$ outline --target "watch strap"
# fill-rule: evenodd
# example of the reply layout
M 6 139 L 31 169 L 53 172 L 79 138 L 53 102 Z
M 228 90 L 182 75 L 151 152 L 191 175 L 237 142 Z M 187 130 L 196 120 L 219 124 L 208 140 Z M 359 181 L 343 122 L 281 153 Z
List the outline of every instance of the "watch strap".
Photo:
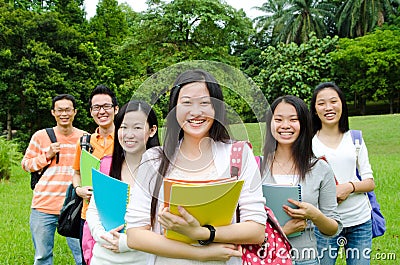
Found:
M 202 245 L 207 245 L 213 242 L 215 237 L 215 232 L 216 232 L 215 228 L 211 225 L 205 225 L 202 227 L 208 228 L 210 232 L 210 236 L 208 240 L 198 240 L 199 244 Z

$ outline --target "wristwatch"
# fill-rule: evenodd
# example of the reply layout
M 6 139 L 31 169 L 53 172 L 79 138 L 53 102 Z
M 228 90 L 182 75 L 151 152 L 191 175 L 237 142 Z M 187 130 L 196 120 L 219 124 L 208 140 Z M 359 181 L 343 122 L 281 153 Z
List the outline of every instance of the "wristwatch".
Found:
M 215 237 L 215 232 L 216 232 L 215 228 L 211 225 L 206 225 L 202 226 L 208 228 L 210 232 L 210 236 L 208 240 L 198 240 L 199 244 L 202 245 L 207 245 L 213 242 Z

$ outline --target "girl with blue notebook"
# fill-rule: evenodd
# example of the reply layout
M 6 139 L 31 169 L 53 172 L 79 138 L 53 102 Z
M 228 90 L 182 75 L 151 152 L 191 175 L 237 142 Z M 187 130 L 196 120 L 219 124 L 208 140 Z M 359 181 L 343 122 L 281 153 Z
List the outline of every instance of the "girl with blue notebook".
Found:
M 157 116 L 151 107 L 146 103 L 142 101 L 132 100 L 123 106 L 115 118 L 115 127 L 114 148 L 112 158 L 108 157 L 103 158 L 102 163 L 100 168 L 103 173 L 108 174 L 112 177 L 123 182 L 127 183 L 132 186 L 137 175 L 137 169 L 140 163 L 143 153 L 149 148 L 159 145 Z M 121 232 L 124 228 L 124 224 L 107 231 L 102 223 L 100 215 L 96 206 L 96 190 L 94 187 L 93 194 L 94 194 L 88 208 L 86 219 L 91 234 L 95 242 L 91 253 L 90 245 L 85 250 L 85 245 L 89 242 L 83 242 L 85 259 L 87 264 L 99 265 L 100 264 L 134 264 L 138 265 L 145 264 L 148 257 L 147 253 L 137 251 L 128 247 L 126 234 Z M 110 198 L 115 195 L 110 187 L 109 194 Z M 110 164 L 107 169 L 106 163 Z M 105 196 L 104 200 L 108 200 Z
M 315 225 L 325 236 L 334 236 L 341 232 L 341 224 L 337 209 L 335 180 L 333 172 L 329 165 L 324 161 L 315 157 L 312 151 L 312 135 L 311 116 L 304 101 L 294 96 L 289 95 L 280 97 L 271 104 L 266 121 L 266 139 L 264 149 L 264 163 L 262 167 L 263 183 L 271 183 L 283 185 L 301 186 L 301 201 L 291 199 L 287 201 L 295 206 L 282 205 L 283 209 L 290 218 L 282 227 L 292 246 L 291 255 L 296 265 L 319 265 L 316 240 L 314 233 Z M 289 237 L 296 232 L 297 236 Z

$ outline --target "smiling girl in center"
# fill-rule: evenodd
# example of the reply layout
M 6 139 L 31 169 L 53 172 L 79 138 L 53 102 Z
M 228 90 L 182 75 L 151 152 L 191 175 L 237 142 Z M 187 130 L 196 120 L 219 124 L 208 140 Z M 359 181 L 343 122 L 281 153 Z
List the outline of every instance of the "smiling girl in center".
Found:
M 216 227 L 214 232 L 208 227 L 200 226 L 198 221 L 192 216 L 186 212 L 184 208 L 180 208 L 181 217 L 171 214 L 168 208 L 163 208 L 163 193 L 162 185 L 164 177 L 183 180 L 212 180 L 230 177 L 230 154 L 233 141 L 230 138 L 226 126 L 226 112 L 221 88 L 213 76 L 202 70 L 189 70 L 178 76 L 170 93 L 169 112 L 166 121 L 166 132 L 163 148 L 152 148 L 144 154 L 138 173 L 138 182 L 131 192 L 131 201 L 136 203 L 129 204 L 126 216 L 128 243 L 129 247 L 154 254 L 147 264 L 230 264 L 241 264 L 241 252 L 237 249 L 236 244 L 251 244 L 263 242 L 266 219 L 266 214 L 264 208 L 264 200 L 260 184 L 260 174 L 251 149 L 245 145 L 242 161 L 242 171 L 239 178 L 245 180 L 239 200 L 240 223 L 233 219 L 231 225 Z M 199 244 L 193 245 L 167 239 L 163 234 L 163 229 L 170 229 L 185 235 L 194 240 L 209 244 L 204 246 Z

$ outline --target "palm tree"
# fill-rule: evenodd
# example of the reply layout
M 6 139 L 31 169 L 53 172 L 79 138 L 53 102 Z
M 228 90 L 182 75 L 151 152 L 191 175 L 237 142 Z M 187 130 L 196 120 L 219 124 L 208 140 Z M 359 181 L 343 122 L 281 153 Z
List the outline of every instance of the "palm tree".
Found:
M 289 4 L 287 0 L 270 0 L 264 3 L 261 7 L 253 7 L 256 9 L 265 13 L 265 15 L 259 16 L 254 19 L 255 26 L 260 35 L 266 36 L 270 36 L 270 41 L 273 41 L 277 39 L 276 37 L 279 33 L 279 32 L 283 30 L 284 25 L 285 24 L 281 22 L 281 18 L 284 17 L 285 10 L 289 8 Z
M 340 37 L 348 37 L 353 38 L 363 36 L 368 32 L 372 31 L 375 26 L 382 26 L 389 15 L 395 12 L 394 6 L 395 3 L 399 4 L 399 0 L 349 0 L 343 2 L 338 11 L 337 16 L 337 26 Z
M 293 0 L 290 8 L 286 11 L 285 20 L 285 29 L 279 37 L 280 41 L 287 43 L 291 42 L 295 42 L 298 44 L 305 42 L 309 40 L 309 35 L 312 31 L 316 33 L 317 38 L 325 38 L 328 34 L 328 29 L 327 22 L 333 18 L 333 13 L 334 7 L 332 4 L 326 3 L 316 0 Z
M 264 16 L 261 16 L 255 19 L 262 26 L 261 30 L 267 30 L 271 31 L 272 43 L 282 42 L 286 43 L 295 42 L 299 44 L 308 41 L 309 35 L 311 32 L 315 32 L 318 38 L 325 38 L 328 34 L 328 23 L 333 17 L 333 11 L 335 7 L 333 4 L 327 3 L 329 1 L 313 0 L 293 0 L 289 1 L 277 0 L 270 0 L 257 9 L 268 13 Z

